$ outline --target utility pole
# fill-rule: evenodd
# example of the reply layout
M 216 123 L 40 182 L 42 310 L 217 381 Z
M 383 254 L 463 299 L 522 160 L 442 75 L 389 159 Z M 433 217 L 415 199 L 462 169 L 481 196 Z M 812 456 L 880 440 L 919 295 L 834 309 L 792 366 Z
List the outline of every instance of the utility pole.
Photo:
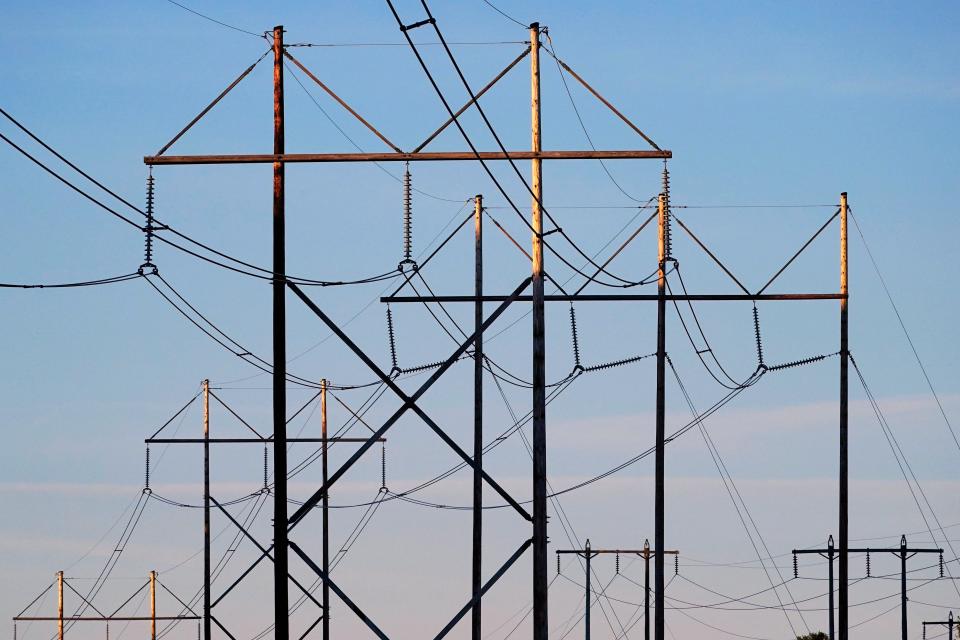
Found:
M 798 568 L 796 560 L 796 555 L 809 554 L 816 554 L 828 559 L 828 582 L 829 636 L 829 640 L 834 640 L 835 636 L 834 593 L 834 569 L 833 569 L 835 554 L 834 540 L 832 535 L 829 535 L 826 549 L 820 549 L 792 550 L 794 557 L 794 578 L 798 577 Z
M 665 263 L 667 256 L 667 229 L 669 212 L 666 193 L 661 193 L 658 199 L 658 271 L 657 316 L 657 348 L 656 352 L 657 366 L 656 388 L 655 483 L 655 550 L 654 587 L 656 595 L 654 628 L 655 640 L 664 640 L 665 622 L 664 594 L 665 584 L 664 554 L 665 532 L 665 425 L 666 327 L 666 274 Z
M 557 550 L 558 564 L 558 574 L 560 570 L 558 557 L 562 554 L 575 554 L 585 559 L 586 578 L 585 583 L 586 600 L 585 605 L 585 639 L 589 640 L 590 636 L 591 582 L 591 559 L 596 556 L 604 554 L 626 555 L 635 555 L 643 558 L 645 565 L 645 580 L 644 584 L 645 592 L 645 640 L 650 640 L 650 575 L 650 558 L 656 556 L 656 551 L 650 549 L 649 541 L 645 540 L 643 549 L 592 549 L 588 538 L 584 549 L 564 550 Z M 679 550 L 662 550 L 662 554 L 679 555 Z
M 847 193 L 843 191 L 840 195 L 840 292 L 842 296 L 840 300 L 840 380 L 839 453 L 839 612 L 840 640 L 848 640 L 849 623 L 848 616 L 849 601 L 848 596 L 848 561 L 849 557 L 848 518 L 849 514 L 848 487 L 848 369 L 849 355 L 848 332 L 848 245 L 847 222 L 848 216 Z
M 945 626 L 948 628 L 947 640 L 955 640 L 954 631 L 955 619 L 951 610 L 946 621 L 923 621 L 923 640 L 926 640 L 926 630 L 928 625 Z
M 149 597 L 150 619 L 150 640 L 156 640 L 156 571 L 150 571 L 149 576 Z
M 532 220 L 532 326 L 533 330 L 532 369 L 532 409 L 533 489 L 533 640 L 548 640 L 547 549 L 546 440 L 545 318 L 542 201 L 542 159 L 536 154 L 531 162 Z M 539 22 L 530 24 L 531 62 L 531 113 L 532 153 L 539 154 L 541 150 L 540 54 Z
M 907 628 L 908 624 L 907 607 L 908 602 L 906 577 L 907 571 L 907 560 L 915 555 L 923 553 L 937 553 L 941 555 L 941 577 L 943 572 L 942 565 L 942 558 L 943 550 L 939 548 L 916 548 L 908 547 L 905 535 L 901 537 L 900 547 L 882 548 L 852 548 L 847 551 L 854 553 L 890 553 L 900 558 L 901 570 L 901 634 L 902 640 L 907 640 Z
M 203 624 L 204 640 L 211 640 L 212 636 L 211 619 L 211 537 L 210 514 L 210 446 L 209 419 L 210 415 L 209 408 L 209 380 L 205 379 L 202 383 L 203 389 L 203 434 L 204 440 L 203 453 L 204 457 L 203 474 L 203 504 L 204 526 L 204 554 L 203 611 Z
M 322 480 L 324 489 L 322 503 L 322 566 L 323 570 L 322 585 L 322 597 L 321 601 L 323 606 L 322 635 L 323 640 L 329 640 L 330 629 L 329 625 L 330 611 L 329 584 L 327 577 L 330 569 L 329 540 L 329 492 L 327 488 L 328 474 L 328 445 L 327 394 L 327 379 L 321 379 L 321 394 Z
M 58 640 L 63 640 L 64 636 L 64 607 L 63 590 L 64 576 L 63 571 L 57 571 L 57 578 L 58 604 Z
M 288 552 L 287 509 L 286 370 L 285 257 L 285 165 L 282 159 L 273 161 L 273 415 L 274 437 L 274 616 L 276 640 L 289 640 Z M 276 26 L 273 31 L 274 144 L 273 149 L 275 155 L 282 156 L 284 152 L 283 26 Z
M 473 514 L 472 591 L 473 599 L 471 636 L 473 640 L 481 640 L 482 618 L 481 590 L 482 586 L 482 526 L 483 506 L 482 493 L 483 483 L 482 468 L 483 446 L 483 410 L 482 406 L 483 394 L 482 390 L 483 376 L 483 349 L 482 326 L 484 317 L 482 296 L 483 290 L 482 214 L 483 208 L 482 195 L 477 194 L 475 198 L 474 218 L 475 234 L 475 294 L 477 298 L 474 307 L 476 340 L 474 346 L 474 423 Z

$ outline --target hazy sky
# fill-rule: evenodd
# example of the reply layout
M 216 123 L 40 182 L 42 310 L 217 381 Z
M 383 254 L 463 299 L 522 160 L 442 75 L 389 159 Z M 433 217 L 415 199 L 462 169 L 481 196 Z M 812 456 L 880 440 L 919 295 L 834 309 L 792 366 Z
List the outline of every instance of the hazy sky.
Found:
M 675 213 L 754 291 L 830 216 L 844 190 L 950 420 L 960 411 L 956 331 L 958 139 L 960 9 L 950 2 L 732 3 L 567 2 L 497 2 L 518 21 L 545 24 L 556 52 L 663 147 L 669 149 Z M 218 395 L 262 433 L 270 432 L 270 378 L 216 344 L 181 316 L 142 279 L 98 287 L 0 291 L 4 377 L 0 398 L 4 446 L 0 455 L 0 617 L 10 619 L 63 569 L 80 592 L 88 590 L 110 557 L 144 485 L 144 441 L 211 379 Z M 378 46 L 298 47 L 292 53 L 404 150 L 414 147 L 447 117 L 384 3 L 183 3 L 237 29 L 213 23 L 165 0 L 135 3 L 3 3 L 0 105 L 59 151 L 140 207 L 147 173 L 143 163 L 268 47 L 257 34 L 282 23 L 288 43 Z M 667 544 L 680 550 L 679 575 L 669 583 L 667 621 L 673 638 L 783 638 L 826 627 L 826 561 L 806 556 L 794 581 L 790 549 L 822 545 L 836 531 L 837 359 L 769 374 L 667 448 Z M 907 484 L 858 378 L 851 378 L 851 536 L 860 545 L 944 545 L 947 570 L 959 578 L 957 448 L 856 232 L 850 243 L 852 350 L 919 486 Z M 382 482 L 376 448 L 335 486 L 332 549 L 350 548 L 332 576 L 392 638 L 432 637 L 469 597 L 470 512 L 391 500 L 368 512 Z M 56 283 L 130 274 L 143 262 L 143 235 L 97 208 L 3 144 L 0 154 L 0 283 Z M 288 167 L 288 269 L 291 274 L 328 280 L 360 278 L 392 270 L 402 257 L 400 165 L 300 165 Z M 577 377 L 548 408 L 549 482 L 558 491 L 594 477 L 648 449 L 653 439 L 654 359 Z M 112 611 L 154 570 L 181 599 L 193 596 L 201 582 L 202 513 L 162 501 L 197 505 L 201 496 L 201 451 L 185 446 L 152 449 L 152 497 L 95 604 Z M 257 266 L 270 264 L 270 167 L 160 167 L 155 171 L 157 216 L 182 232 Z M 660 191 L 660 161 L 607 162 L 546 164 L 544 202 L 585 253 L 606 258 L 650 213 L 636 208 Z M 637 548 L 653 533 L 653 459 L 645 458 L 609 477 L 563 495 L 551 505 L 550 552 L 590 540 L 595 547 Z M 218 268 L 160 243 L 154 260 L 165 280 L 245 349 L 270 359 L 269 283 Z M 491 215 L 524 245 L 530 234 L 478 165 L 415 165 L 414 250 L 418 255 L 467 215 L 473 194 L 483 193 Z M 269 153 L 272 142 L 271 75 L 268 57 L 170 153 Z M 479 88 L 522 51 L 527 32 L 479 0 L 430 5 L 474 89 Z M 388 149 L 299 72 L 286 72 L 287 150 L 294 153 Z M 771 365 L 837 351 L 837 302 L 759 304 L 765 360 Z M 576 306 L 583 365 L 604 363 L 655 351 L 655 308 L 643 303 Z M 288 299 L 290 372 L 308 378 L 360 384 L 374 377 L 292 296 Z M 891 636 L 899 626 L 897 558 L 875 554 L 867 581 L 862 556 L 851 557 L 851 638 Z M 382 367 L 391 366 L 384 309 L 376 300 L 399 282 L 307 290 Z M 387 486 L 402 493 L 458 462 L 421 421 L 407 415 L 387 435 Z M 641 637 L 642 563 L 597 559 L 594 586 L 609 588 L 593 614 L 594 637 Z M 751 305 L 725 302 L 694 307 L 711 347 L 732 378 L 743 379 L 757 367 Z M 485 632 L 494 639 L 529 637 L 529 552 L 485 598 Z M 454 343 L 422 306 L 393 305 L 399 366 L 412 367 L 446 358 Z M 726 395 L 696 356 L 704 345 L 685 307 L 681 308 L 695 346 L 671 307 L 667 350 L 698 411 Z M 529 146 L 529 78 L 524 61 L 481 102 L 509 149 Z M 424 396 L 423 407 L 466 448 L 472 440 L 472 366 L 463 361 Z M 590 148 L 552 57 L 543 56 L 543 148 Z M 937 577 L 936 556 L 911 559 L 910 633 L 960 607 L 960 589 Z M 255 638 L 272 619 L 269 567 L 262 566 L 217 609 L 237 639 Z M 774 285 L 772 291 L 834 291 L 838 281 L 836 221 Z M 214 495 L 223 502 L 254 494 L 263 484 L 263 449 L 214 450 Z M 529 380 L 530 327 L 519 306 L 498 319 L 486 350 L 510 375 Z M 473 239 L 467 226 L 424 271 L 424 279 L 438 293 L 472 293 Z M 582 635 L 582 568 L 567 562 L 549 590 L 552 638 Z M 646 148 L 642 140 L 568 77 L 581 120 L 598 148 Z M 690 292 L 735 292 L 737 287 L 675 226 L 673 251 Z M 507 293 L 530 271 L 525 258 L 486 221 L 486 290 Z M 530 459 L 518 432 L 487 455 L 488 470 L 520 500 L 530 499 Z M 529 409 L 529 389 L 486 379 L 486 435 L 492 440 Z M 485 571 L 494 571 L 530 533 L 514 512 L 487 509 Z M 573 366 L 568 304 L 547 310 L 548 380 L 562 380 Z M 214 590 L 224 589 L 256 556 L 224 517 L 214 517 L 215 559 L 228 558 Z M 639 281 L 656 268 L 656 232 L 649 226 L 611 266 L 615 273 Z M 469 505 L 471 475 L 463 470 L 409 497 L 430 504 Z M 83 181 L 4 119 L 0 131 L 126 215 L 138 215 Z M 466 95 L 440 47 L 425 45 L 425 59 L 452 104 Z M 269 543 L 271 504 L 252 497 L 229 508 Z M 668 379 L 668 432 L 681 428 L 692 415 L 673 376 Z M 369 634 L 343 604 L 335 600 L 331 620 L 337 635 Z M 201 436 L 201 409 L 196 402 L 167 428 L 184 437 Z M 525 215 L 530 196 L 505 164 L 494 171 Z M 293 539 L 319 557 L 319 514 L 306 519 Z M 291 497 L 302 501 L 318 486 L 318 464 L 291 479 Z M 291 423 L 291 432 L 319 436 L 319 411 L 314 402 Z M 463 121 L 478 149 L 495 150 L 493 138 L 473 111 Z M 212 433 L 239 436 L 245 428 L 225 410 L 213 408 Z M 399 406 L 387 391 L 364 416 L 374 428 Z M 549 253 L 545 268 L 557 282 L 583 280 Z M 44 640 L 56 627 L 41 623 L 17 628 L 19 639 Z M 461 151 L 466 143 L 450 129 L 429 148 Z M 336 393 L 352 409 L 365 404 L 370 388 Z M 419 1 L 396 3 L 407 23 L 424 18 Z M 734 484 L 725 484 L 706 444 L 709 434 Z M 578 268 L 584 260 L 554 234 L 550 243 Z M 292 618 L 298 634 L 316 617 L 309 603 Z M 70 629 L 72 637 L 103 638 L 102 624 Z M 136 624 L 109 630 L 113 639 L 148 633 Z M 291 414 L 313 392 L 290 386 Z M 446 309 L 464 328 L 472 322 L 472 308 Z M 331 399 L 330 420 L 338 428 L 350 415 Z M 174 628 L 169 639 L 196 637 L 193 623 Z M 160 614 L 178 613 L 176 601 L 162 592 Z M 30 612 L 55 615 L 50 594 Z M 292 463 L 311 457 L 312 447 L 293 447 Z M 353 445 L 336 445 L 333 464 L 343 462 Z M 409 392 L 426 379 L 422 374 L 401 380 Z M 297 577 L 312 582 L 308 568 L 292 560 Z M 414 33 L 420 43 L 436 42 L 425 28 Z M 469 637 L 466 621 L 450 637 Z

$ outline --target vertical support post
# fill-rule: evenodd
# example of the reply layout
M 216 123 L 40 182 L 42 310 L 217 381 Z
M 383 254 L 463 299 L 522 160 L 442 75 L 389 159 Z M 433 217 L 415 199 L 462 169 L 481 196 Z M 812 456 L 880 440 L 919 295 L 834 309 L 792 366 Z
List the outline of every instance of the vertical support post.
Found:
M 150 571 L 149 578 L 149 596 L 150 618 L 150 640 L 156 640 L 156 571 Z
M 905 535 L 901 537 L 901 548 L 899 552 L 901 563 L 901 632 L 902 640 L 907 640 L 907 626 L 908 622 L 907 609 L 907 583 L 906 579 L 907 557 L 907 543 L 906 543 Z
M 848 640 L 848 541 L 848 366 L 849 353 L 848 336 L 848 301 L 846 297 L 840 299 L 840 368 L 839 465 L 839 625 L 840 631 L 839 640 Z M 840 293 L 848 296 L 847 248 L 848 244 L 847 223 L 848 214 L 847 193 L 843 192 L 840 196 Z
M 650 640 L 650 564 L 650 552 L 649 541 L 645 540 L 643 553 L 645 569 L 645 575 L 644 586 L 645 590 L 644 603 L 645 610 L 644 619 L 645 632 L 644 637 L 645 640 Z
M 322 504 L 322 563 L 323 567 L 322 598 L 323 611 L 322 630 L 322 640 L 329 640 L 329 615 L 330 611 L 329 584 L 327 578 L 330 569 L 329 542 L 329 498 L 327 486 L 328 482 L 328 444 L 327 397 L 327 380 L 322 379 L 321 386 L 322 476 L 323 487 Z
M 655 564 L 654 573 L 655 609 L 654 632 L 655 640 L 664 640 L 665 623 L 664 592 L 665 584 L 664 559 L 665 529 L 664 515 L 665 511 L 665 379 L 666 354 L 665 345 L 666 304 L 665 295 L 666 278 L 665 271 L 667 220 L 667 194 L 660 194 L 658 201 L 658 290 L 657 313 L 657 352 L 656 409 L 655 473 Z
M 274 614 L 276 640 L 289 640 L 288 606 L 289 600 L 287 585 L 288 575 L 287 510 L 286 379 L 285 253 L 285 167 L 282 161 L 273 162 L 273 396 L 274 456 L 275 489 L 274 494 Z M 273 31 L 274 70 L 273 77 L 274 107 L 274 154 L 284 154 L 283 26 L 276 26 Z
M 203 622 L 204 640 L 211 640 L 212 636 L 211 619 L 211 558 L 210 485 L 209 398 L 209 380 L 205 379 L 202 383 L 203 387 L 203 434 L 204 440 L 203 453 L 204 457 L 203 468 L 203 510 L 204 522 L 203 595 Z
M 58 640 L 63 640 L 64 636 L 64 610 L 63 587 L 64 576 L 62 571 L 58 571 L 57 574 L 58 609 Z
M 591 561 L 592 553 L 589 539 L 587 539 L 585 546 L 585 567 L 586 571 L 585 584 L 585 640 L 590 640 L 591 626 Z
M 533 359 L 532 384 L 533 510 L 533 640 L 548 640 L 547 553 L 546 440 L 545 322 L 542 202 L 542 163 L 540 157 L 531 160 L 532 220 L 532 299 Z M 531 57 L 531 115 L 532 151 L 541 152 L 540 103 L 539 23 L 532 23 L 530 27 Z
M 948 640 L 955 640 L 954 635 L 954 618 L 953 613 L 954 612 L 950 611 L 948 617 Z
M 828 628 L 829 632 L 829 640 L 835 640 L 834 599 L 834 558 L 835 556 L 833 535 L 828 537 L 828 580 L 829 596 L 828 600 L 829 618 Z
M 482 468 L 483 446 L 483 409 L 482 405 L 483 359 L 483 339 L 481 329 L 484 317 L 481 297 L 483 293 L 482 209 L 482 195 L 477 194 L 475 198 L 474 220 L 475 224 L 475 294 L 477 298 L 474 310 L 476 339 L 474 343 L 474 449 L 473 498 L 472 595 L 473 599 L 471 636 L 473 640 L 481 640 L 482 620 L 481 590 L 482 586 L 482 526 L 483 506 L 482 493 L 483 485 Z

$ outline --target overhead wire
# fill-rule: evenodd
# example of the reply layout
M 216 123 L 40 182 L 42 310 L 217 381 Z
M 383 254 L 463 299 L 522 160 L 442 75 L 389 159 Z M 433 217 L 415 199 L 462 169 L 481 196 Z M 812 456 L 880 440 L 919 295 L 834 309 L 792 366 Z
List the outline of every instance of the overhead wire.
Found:
M 434 89 L 458 130 L 488 176 L 510 207 L 530 230 L 536 233 L 482 157 L 461 123 L 454 116 L 454 112 L 412 39 L 404 25 L 391 0 L 386 0 L 388 5 L 428 80 Z M 534 195 L 532 189 L 507 151 L 466 79 L 450 48 L 444 44 L 444 49 L 460 79 L 468 93 L 475 108 L 516 174 L 531 196 L 536 198 L 544 215 L 553 223 L 557 232 L 579 253 L 595 267 L 599 266 L 594 262 L 573 242 L 542 205 L 542 200 Z M 540 232 L 539 237 L 544 246 L 554 254 L 564 265 L 588 278 L 561 254 L 551 246 L 545 238 L 546 233 Z M 602 272 L 618 281 L 622 284 L 613 284 L 596 281 L 600 284 L 613 287 L 633 286 L 637 284 L 610 273 L 601 268 Z M 420 0 L 440 41 L 446 41 L 426 3 Z
M 856 217 L 853 213 L 852 208 L 848 206 L 849 213 L 873 268 L 884 291 L 886 297 L 895 315 L 920 369 L 926 383 L 938 407 L 940 413 L 956 446 L 960 449 L 960 440 L 957 435 L 940 399 L 933 385 L 932 381 L 920 356 L 910 333 L 907 328 L 902 316 L 876 260 Z

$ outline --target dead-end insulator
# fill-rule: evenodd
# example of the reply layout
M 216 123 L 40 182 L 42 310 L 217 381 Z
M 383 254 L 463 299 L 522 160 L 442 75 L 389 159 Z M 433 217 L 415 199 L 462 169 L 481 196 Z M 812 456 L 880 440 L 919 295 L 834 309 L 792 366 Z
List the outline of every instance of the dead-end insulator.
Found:
M 572 346 L 574 358 L 574 366 L 575 370 L 583 370 L 581 360 L 578 331 L 574 304 L 571 303 L 570 308 L 570 316 L 571 330 Z
M 412 233 L 412 179 L 408 162 L 406 165 L 402 181 L 403 189 L 403 258 L 398 266 L 402 272 L 408 264 L 415 269 L 417 264 L 413 258 Z
M 145 275 L 149 272 L 156 273 L 156 266 L 152 263 L 153 255 L 153 239 L 156 228 L 154 221 L 155 180 L 152 174 L 152 167 L 150 167 L 148 174 L 146 186 L 146 205 L 145 210 L 146 220 L 146 224 L 143 229 L 145 236 L 145 246 L 144 261 L 138 270 L 141 275 Z

